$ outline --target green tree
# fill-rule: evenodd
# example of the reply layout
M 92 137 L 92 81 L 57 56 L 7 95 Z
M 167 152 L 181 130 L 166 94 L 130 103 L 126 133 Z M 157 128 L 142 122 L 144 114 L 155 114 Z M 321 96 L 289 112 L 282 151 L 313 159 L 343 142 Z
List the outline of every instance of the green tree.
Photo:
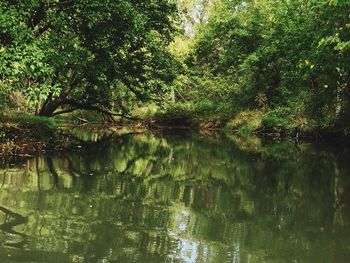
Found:
M 339 124 L 346 125 L 350 110 L 349 101 L 350 70 L 348 63 L 350 59 L 350 38 L 349 1 L 281 1 L 273 0 L 253 1 L 217 0 L 211 12 L 208 23 L 201 26 L 192 54 L 188 59 L 192 71 L 203 79 L 220 80 L 212 83 L 216 90 L 216 97 L 224 91 L 225 95 L 219 104 L 231 105 L 227 109 L 231 111 L 232 115 L 245 110 L 257 109 L 265 111 L 282 109 L 286 114 L 305 118 L 319 126 L 327 127 Z M 200 97 L 205 86 L 199 84 L 198 93 Z
M 125 114 L 133 104 L 163 94 L 176 75 L 177 65 L 166 47 L 172 39 L 175 28 L 174 24 L 177 18 L 176 2 L 167 0 L 155 1 L 121 0 L 115 1 L 101 0 L 59 0 L 53 1 L 37 0 L 19 1 L 7 0 L 0 3 L 0 59 L 1 83 L 12 90 L 19 90 L 27 96 L 36 114 L 50 116 L 79 109 L 94 110 L 108 115 Z

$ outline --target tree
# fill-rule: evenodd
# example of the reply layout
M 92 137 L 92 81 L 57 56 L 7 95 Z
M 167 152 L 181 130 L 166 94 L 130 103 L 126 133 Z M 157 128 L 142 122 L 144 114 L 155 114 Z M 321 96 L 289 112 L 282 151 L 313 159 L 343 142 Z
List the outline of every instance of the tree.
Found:
M 24 1 L 6 0 L 0 2 L 0 60 L 1 82 L 13 90 L 19 90 L 26 95 L 38 115 L 51 116 L 80 109 L 93 110 L 109 115 L 114 115 L 116 110 L 123 116 L 133 104 L 150 99 L 163 94 L 176 75 L 177 65 L 172 56 L 166 49 L 176 30 L 174 24 L 177 18 L 176 3 L 169 0 L 120 0 L 116 1 L 102 0 L 28 0 Z
M 349 117 L 350 107 L 349 85 L 350 79 L 349 63 L 350 57 L 350 25 L 348 7 L 350 7 L 349 1 L 332 1 L 328 0 L 318 1 L 287 1 L 267 0 L 257 1 L 217 0 L 211 13 L 208 23 L 203 25 L 197 38 L 190 61 L 190 65 L 199 76 L 203 71 L 207 71 L 218 79 L 224 79 L 228 85 L 223 85 L 222 90 L 231 85 L 231 90 L 220 104 L 230 104 L 234 114 L 241 111 L 255 109 L 264 111 L 284 109 L 285 115 L 298 116 L 292 120 L 306 119 L 318 126 L 327 127 L 333 126 L 340 122 L 347 125 Z M 199 95 L 204 87 L 199 86 Z

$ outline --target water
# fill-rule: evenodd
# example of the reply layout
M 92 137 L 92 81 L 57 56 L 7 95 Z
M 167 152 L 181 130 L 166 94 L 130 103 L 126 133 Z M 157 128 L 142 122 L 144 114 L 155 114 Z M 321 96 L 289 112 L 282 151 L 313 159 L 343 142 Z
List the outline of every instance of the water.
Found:
M 257 139 L 246 141 L 207 137 L 199 135 L 161 135 L 141 134 L 112 139 L 102 138 L 99 143 L 92 143 L 67 153 L 45 155 L 23 160 L 4 161 L 0 167 L 0 262 L 221 262 L 350 262 L 350 154 L 345 147 L 333 147 L 304 144 L 296 146 L 292 142 L 274 143 L 262 143 Z

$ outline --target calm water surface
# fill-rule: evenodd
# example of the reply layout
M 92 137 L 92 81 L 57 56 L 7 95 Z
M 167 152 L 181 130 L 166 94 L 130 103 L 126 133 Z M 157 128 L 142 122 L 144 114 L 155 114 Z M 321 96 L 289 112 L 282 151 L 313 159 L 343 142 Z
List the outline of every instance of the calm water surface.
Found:
M 2 161 L 0 168 L 0 262 L 221 262 L 350 262 L 350 153 L 343 147 L 318 146 L 307 144 L 296 146 L 291 142 L 275 143 L 262 143 L 256 139 L 245 141 L 206 137 L 198 135 L 160 135 L 142 134 L 110 139 L 102 138 L 99 143 L 92 143 L 69 153 L 45 155 L 23 160 Z

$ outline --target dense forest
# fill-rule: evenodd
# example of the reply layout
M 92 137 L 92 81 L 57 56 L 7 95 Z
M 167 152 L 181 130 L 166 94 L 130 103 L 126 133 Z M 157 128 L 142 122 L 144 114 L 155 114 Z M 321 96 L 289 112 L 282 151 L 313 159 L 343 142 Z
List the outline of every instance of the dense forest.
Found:
M 141 119 L 145 121 L 196 126 L 204 128 L 225 128 L 245 134 L 256 131 L 273 131 L 294 133 L 298 131 L 311 132 L 330 131 L 348 135 L 350 115 L 350 2 L 346 0 L 312 0 L 308 1 L 246 0 L 180 0 L 120 0 L 116 1 L 100 0 L 28 0 L 24 1 L 5 0 L 0 3 L 0 107 L 4 115 L 13 116 L 22 113 L 49 117 L 68 116 L 73 112 L 91 112 L 98 113 L 110 122 L 122 118 Z

